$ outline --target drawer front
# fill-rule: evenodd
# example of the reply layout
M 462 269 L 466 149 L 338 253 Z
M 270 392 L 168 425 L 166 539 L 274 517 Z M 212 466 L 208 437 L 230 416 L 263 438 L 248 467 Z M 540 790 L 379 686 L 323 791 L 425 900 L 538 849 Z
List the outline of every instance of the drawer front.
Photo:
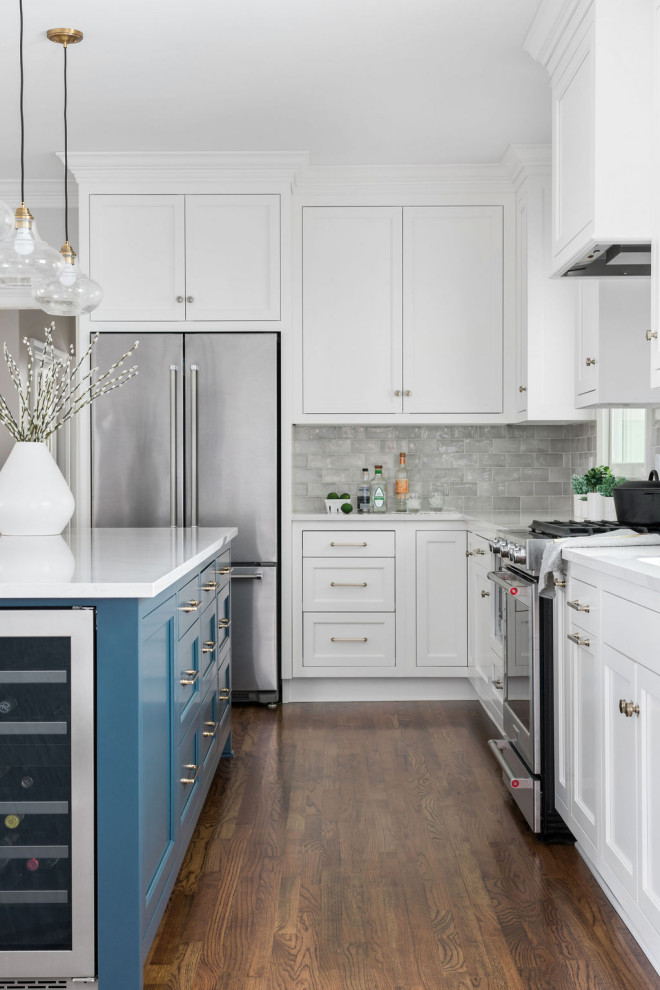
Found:
M 177 803 L 177 812 L 180 823 L 183 823 L 197 803 L 196 799 L 201 790 L 202 774 L 200 741 L 201 731 L 201 726 L 197 723 L 190 728 L 178 748 L 176 771 Z
M 393 668 L 395 664 L 395 618 L 393 614 L 372 614 L 366 613 L 346 614 L 336 613 L 329 615 L 308 612 L 303 619 L 303 666 L 307 668 L 342 668 L 360 667 Z
M 603 592 L 602 626 L 601 633 L 603 641 L 616 650 L 640 664 L 660 673 L 660 661 L 658 661 L 658 645 L 660 641 L 660 613 L 629 600 L 621 598 L 611 593 Z M 631 594 L 635 590 L 631 585 Z
M 179 641 L 175 662 L 175 688 L 174 692 L 176 717 L 179 728 L 179 739 L 183 736 L 196 716 L 201 692 L 199 625 L 198 624 Z
M 303 531 L 303 556 L 320 557 L 393 557 L 395 553 L 395 535 L 393 531 L 367 531 L 349 530 L 341 531 L 330 530 L 326 531 Z
M 490 557 L 491 553 L 488 540 L 480 535 L 473 533 L 468 533 L 468 550 L 475 556 L 490 564 Z
M 218 585 L 218 589 L 226 586 L 229 582 L 231 574 L 230 550 L 226 550 L 223 554 L 218 557 L 215 563 L 215 579 Z
M 231 620 L 230 591 L 230 583 L 227 583 L 218 593 L 216 602 L 217 618 L 217 634 L 216 639 L 218 652 L 223 649 L 225 643 L 229 640 Z
M 231 706 L 231 656 L 230 649 L 226 650 L 218 674 L 217 707 L 217 716 L 218 724 L 221 725 L 223 721 L 228 714 Z
M 204 697 L 209 686 L 217 673 L 217 664 L 219 652 L 217 642 L 217 614 L 215 600 L 206 608 L 200 619 L 200 664 L 202 685 L 201 693 Z
M 179 639 L 188 631 L 200 615 L 202 602 L 201 601 L 200 592 L 199 575 L 195 575 L 177 594 L 178 633 Z
M 207 608 L 210 603 L 214 602 L 218 586 L 218 581 L 216 577 L 216 563 L 215 561 L 210 564 L 201 572 L 200 579 L 200 588 L 201 610 L 202 612 Z
M 202 768 L 205 769 L 213 758 L 214 752 L 217 746 L 219 722 L 218 713 L 218 694 L 216 684 L 212 684 L 201 704 L 201 760 Z
M 308 611 L 394 611 L 395 604 L 394 562 L 393 558 L 378 558 L 355 561 L 344 558 L 341 563 L 325 558 L 306 558 L 303 562 L 303 610 Z
M 596 587 L 573 577 L 570 577 L 566 593 L 566 619 L 574 622 L 589 632 L 597 632 L 598 624 L 598 607 L 599 593 Z

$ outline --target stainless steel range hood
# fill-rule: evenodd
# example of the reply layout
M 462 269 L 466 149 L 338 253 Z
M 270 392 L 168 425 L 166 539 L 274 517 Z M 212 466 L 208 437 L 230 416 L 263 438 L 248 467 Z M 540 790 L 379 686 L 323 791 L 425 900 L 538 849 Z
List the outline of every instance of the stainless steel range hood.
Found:
M 599 277 L 644 276 L 649 277 L 651 273 L 651 245 L 646 243 L 630 244 L 596 245 L 585 255 L 577 261 L 564 273 L 562 277 Z

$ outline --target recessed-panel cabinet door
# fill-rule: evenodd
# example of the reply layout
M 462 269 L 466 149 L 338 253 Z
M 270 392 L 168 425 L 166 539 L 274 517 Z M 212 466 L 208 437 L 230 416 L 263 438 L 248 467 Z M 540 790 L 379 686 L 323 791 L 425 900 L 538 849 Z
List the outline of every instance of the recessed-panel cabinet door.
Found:
M 416 536 L 416 569 L 417 573 L 416 596 L 417 638 L 416 663 L 418 667 L 466 666 L 467 662 L 467 605 L 466 586 L 467 582 L 466 539 L 465 533 L 438 531 L 417 531 Z
M 280 198 L 276 195 L 187 195 L 186 200 L 186 319 L 236 321 L 280 320 Z
M 502 239 L 503 209 L 498 206 L 404 208 L 403 281 L 403 375 L 404 411 L 412 413 L 501 413 L 503 406 L 503 386 Z
M 638 804 L 640 811 L 638 900 L 641 908 L 657 930 L 660 931 L 660 846 L 658 839 L 660 824 L 660 789 L 657 784 L 660 779 L 660 676 L 645 667 L 637 664 L 637 684 L 636 695 L 633 700 L 640 708 L 639 716 L 634 716 L 627 721 L 639 721 L 639 787 Z
M 575 636 L 578 642 L 572 641 L 570 647 L 570 668 L 572 680 L 571 690 L 573 701 L 571 719 L 572 758 L 573 762 L 571 804 L 572 821 L 579 827 L 590 844 L 591 854 L 597 858 L 601 825 L 600 813 L 602 765 L 601 757 L 602 668 L 598 658 L 593 635 L 571 623 L 567 635 Z
M 90 275 L 101 284 L 104 293 L 102 302 L 90 317 L 94 321 L 171 321 L 185 319 L 184 197 L 175 195 L 91 195 L 90 200 Z
M 401 412 L 401 209 L 373 207 L 308 207 L 303 210 L 303 411 L 308 414 L 360 414 Z

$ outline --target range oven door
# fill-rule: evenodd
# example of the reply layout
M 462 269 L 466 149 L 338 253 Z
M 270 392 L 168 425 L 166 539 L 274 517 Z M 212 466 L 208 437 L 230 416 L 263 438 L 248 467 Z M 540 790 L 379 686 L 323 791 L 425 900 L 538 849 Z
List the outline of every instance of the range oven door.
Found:
M 536 582 L 527 579 L 510 570 L 489 571 L 489 579 L 505 593 L 506 607 L 506 619 L 504 649 L 504 703 L 503 718 L 505 735 L 533 775 L 541 772 L 540 707 L 540 668 L 538 586 Z

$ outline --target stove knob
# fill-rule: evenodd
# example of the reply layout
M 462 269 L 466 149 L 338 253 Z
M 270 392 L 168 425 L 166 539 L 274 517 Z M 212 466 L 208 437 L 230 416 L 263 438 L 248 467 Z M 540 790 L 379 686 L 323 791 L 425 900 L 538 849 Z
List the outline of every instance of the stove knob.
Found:
M 523 564 L 526 563 L 526 548 L 522 546 L 515 546 L 513 550 L 513 554 L 511 558 L 514 562 Z
M 504 545 L 501 550 L 501 556 L 506 559 L 512 559 L 512 553 L 514 549 L 515 545 L 511 542 L 507 541 Z
M 504 542 L 501 538 L 494 538 L 489 541 L 489 547 L 492 552 L 499 553 Z

